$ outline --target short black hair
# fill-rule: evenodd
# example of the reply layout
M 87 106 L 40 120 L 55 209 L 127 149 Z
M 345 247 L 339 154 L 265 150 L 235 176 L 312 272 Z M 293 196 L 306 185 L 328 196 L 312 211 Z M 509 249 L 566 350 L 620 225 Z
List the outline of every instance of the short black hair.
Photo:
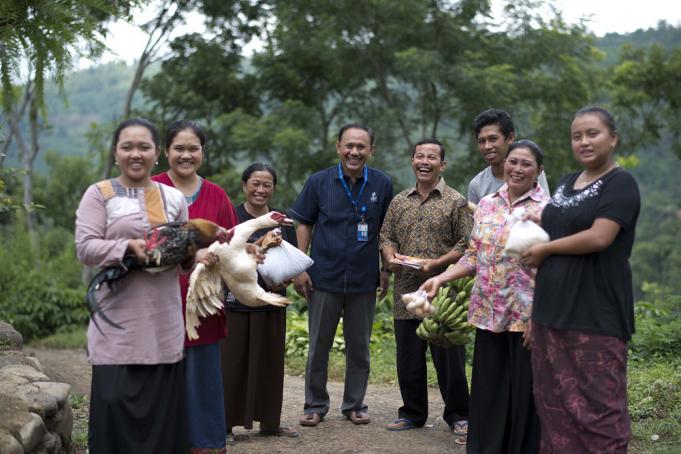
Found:
M 439 146 L 440 150 L 440 157 L 443 162 L 445 159 L 445 149 L 444 144 L 435 138 L 424 138 L 413 145 L 411 154 L 412 158 L 415 156 L 415 152 L 417 147 L 421 145 L 430 144 L 434 144 Z
M 269 172 L 272 176 L 273 180 L 273 185 L 276 186 L 277 182 L 277 174 L 273 167 L 267 164 L 261 162 L 257 162 L 250 165 L 246 168 L 242 174 L 241 181 L 245 184 L 254 172 L 259 171 L 265 171 Z
M 512 151 L 519 148 L 525 148 L 529 149 L 534 156 L 538 167 L 543 166 L 543 160 L 544 154 L 540 147 L 536 143 L 528 139 L 524 139 L 513 142 L 509 147 L 506 157 L 507 160 Z
M 184 119 L 186 120 L 179 120 L 174 122 L 166 129 L 165 140 L 165 148 L 168 149 L 176 136 L 181 132 L 188 129 L 194 133 L 200 141 L 202 147 L 205 147 L 206 135 L 202 128 L 194 121 Z
M 341 127 L 339 131 L 337 140 L 340 142 L 345 131 L 349 129 L 359 129 L 363 130 L 369 134 L 370 140 L 370 146 L 374 146 L 374 131 L 369 127 L 359 123 L 349 123 Z
M 513 122 L 510 116 L 506 111 L 500 109 L 493 108 L 486 110 L 477 115 L 474 121 L 474 129 L 477 137 L 483 127 L 497 124 L 505 138 L 509 138 L 510 134 L 515 133 L 515 130 Z
M 134 118 L 126 120 L 120 123 L 113 134 L 111 151 L 114 152 L 118 144 L 121 132 L 128 127 L 137 126 L 141 126 L 149 130 L 152 136 L 152 139 L 157 149 L 160 149 L 160 135 L 158 129 L 154 123 L 147 119 L 139 117 L 141 118 Z

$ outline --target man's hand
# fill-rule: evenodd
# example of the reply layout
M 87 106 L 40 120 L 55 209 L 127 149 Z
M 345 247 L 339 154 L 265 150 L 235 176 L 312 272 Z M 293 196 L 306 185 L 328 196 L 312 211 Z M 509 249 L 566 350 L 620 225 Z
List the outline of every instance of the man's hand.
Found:
M 419 270 L 422 275 L 426 276 L 430 276 L 434 274 L 439 274 L 441 266 L 437 262 L 435 259 L 422 259 L 418 262 L 422 264 L 422 268 Z
M 310 293 L 313 289 L 313 285 L 312 281 L 307 272 L 303 272 L 297 276 L 293 279 L 294 285 L 295 290 L 307 300 L 309 300 Z
M 382 270 L 380 273 L 379 281 L 379 285 L 378 292 L 379 292 L 378 297 L 379 300 L 384 298 L 386 295 L 388 291 L 389 284 L 389 280 L 390 276 L 388 272 Z

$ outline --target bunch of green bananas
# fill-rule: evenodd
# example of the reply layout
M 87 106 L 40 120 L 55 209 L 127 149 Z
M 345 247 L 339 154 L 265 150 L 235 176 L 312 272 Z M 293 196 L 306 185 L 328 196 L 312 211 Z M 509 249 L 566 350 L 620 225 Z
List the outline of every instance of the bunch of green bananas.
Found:
M 474 277 L 463 277 L 441 287 L 431 303 L 436 309 L 435 313 L 429 317 L 423 319 L 416 332 L 419 337 L 435 344 L 447 346 L 454 345 L 464 345 L 471 340 L 470 334 L 475 328 L 467 322 L 467 317 L 470 295 L 474 281 Z

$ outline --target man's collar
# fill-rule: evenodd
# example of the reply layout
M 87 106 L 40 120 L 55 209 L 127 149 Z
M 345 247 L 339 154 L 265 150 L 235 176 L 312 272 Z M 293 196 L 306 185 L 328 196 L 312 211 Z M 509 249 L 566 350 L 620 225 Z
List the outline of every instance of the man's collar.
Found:
M 340 162 L 334 167 L 334 175 L 335 179 L 340 179 L 339 176 L 338 171 L 337 169 L 339 164 L 340 164 L 343 176 L 348 178 L 348 179 L 352 180 L 352 177 L 347 173 L 345 168 L 344 168 Z M 359 181 L 364 179 L 364 170 L 366 167 L 367 171 L 367 172 L 371 169 L 367 166 L 366 162 L 361 170 L 359 175 L 356 180 Z
M 443 193 L 446 186 L 445 182 L 444 177 L 440 176 L 437 184 L 429 193 L 429 194 L 433 192 L 433 191 L 437 191 L 441 194 Z M 418 193 L 418 181 L 411 189 L 408 195 L 411 195 L 415 193 Z

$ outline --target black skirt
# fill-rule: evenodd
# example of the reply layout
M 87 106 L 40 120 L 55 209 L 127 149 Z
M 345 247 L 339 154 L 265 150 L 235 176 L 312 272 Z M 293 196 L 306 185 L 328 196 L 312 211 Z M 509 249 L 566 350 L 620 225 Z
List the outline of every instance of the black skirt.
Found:
M 105 365 L 93 366 L 88 440 L 89 452 L 93 454 L 178 453 L 186 454 L 189 449 L 186 431 L 185 384 L 184 361 L 171 364 L 149 365 Z
M 227 336 L 222 342 L 221 355 L 227 428 L 229 432 L 234 426 L 242 426 L 250 430 L 253 426 L 253 421 L 259 421 L 261 430 L 274 430 L 279 428 L 283 397 L 286 320 L 286 310 L 262 312 L 236 312 L 230 311 L 226 314 L 227 324 Z

